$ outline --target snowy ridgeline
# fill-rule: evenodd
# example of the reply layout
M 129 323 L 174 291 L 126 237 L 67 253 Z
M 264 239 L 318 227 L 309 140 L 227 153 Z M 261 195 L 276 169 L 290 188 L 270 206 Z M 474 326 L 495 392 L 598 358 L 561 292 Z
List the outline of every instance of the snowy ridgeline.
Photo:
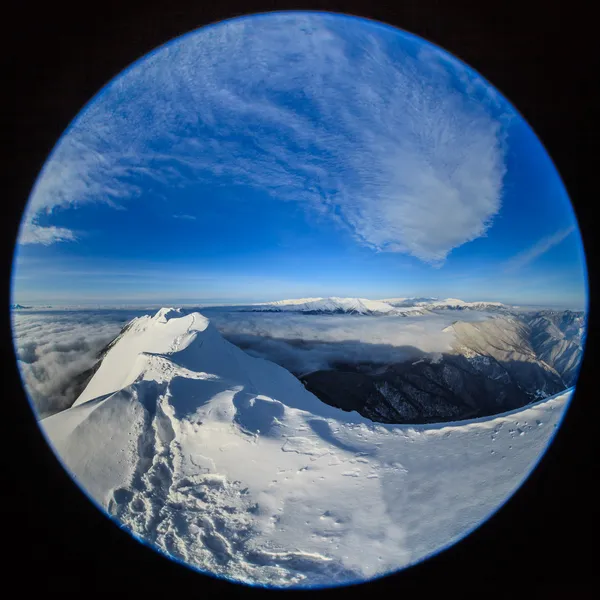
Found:
M 415 426 L 375 424 L 354 412 L 345 412 L 322 403 L 285 369 L 265 360 L 251 357 L 229 342 L 199 312 L 186 315 L 176 309 L 162 309 L 154 316 L 135 319 L 106 355 L 96 373 L 73 407 L 40 422 L 64 463 L 91 497 L 137 536 L 197 568 L 238 581 L 279 586 L 329 585 L 366 579 L 407 566 L 459 538 L 481 522 L 515 490 L 542 454 L 562 415 L 572 390 L 517 411 L 470 422 Z
M 398 308 L 386 302 L 361 298 L 347 298 L 331 297 L 329 298 L 309 298 L 285 300 L 259 304 L 251 305 L 251 310 L 258 312 L 298 312 L 310 314 L 317 314 L 322 313 L 339 314 L 384 315 L 393 316 L 409 316 L 422 315 L 429 312 L 417 306 Z
M 459 299 L 450 298 L 443 300 L 432 298 L 394 298 L 382 300 L 372 300 L 364 298 L 350 298 L 330 297 L 328 298 L 312 298 L 292 299 L 252 305 L 252 310 L 266 312 L 336 313 L 374 315 L 407 316 L 427 315 L 436 310 L 472 310 L 509 311 L 512 307 L 498 302 L 466 302 Z

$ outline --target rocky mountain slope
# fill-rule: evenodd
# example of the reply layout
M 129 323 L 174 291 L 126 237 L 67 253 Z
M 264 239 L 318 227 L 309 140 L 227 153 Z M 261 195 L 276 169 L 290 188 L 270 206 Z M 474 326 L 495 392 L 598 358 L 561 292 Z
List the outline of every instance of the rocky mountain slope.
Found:
M 426 423 L 479 417 L 514 409 L 557 393 L 574 385 L 583 351 L 584 316 L 580 313 L 547 311 L 533 314 L 508 314 L 477 322 L 457 321 L 447 329 L 454 334 L 453 352 L 434 356 L 425 356 L 417 361 L 385 365 L 377 364 L 369 365 L 337 364 L 335 368 L 303 375 L 302 379 L 307 388 L 325 402 L 346 410 L 354 410 L 375 421 L 390 423 Z
M 567 385 L 574 385 L 577 375 L 585 339 L 585 318 L 582 312 L 569 311 L 548 311 L 537 312 L 523 317 L 530 330 L 530 337 L 531 345 L 535 352 L 543 361 L 557 370 Z

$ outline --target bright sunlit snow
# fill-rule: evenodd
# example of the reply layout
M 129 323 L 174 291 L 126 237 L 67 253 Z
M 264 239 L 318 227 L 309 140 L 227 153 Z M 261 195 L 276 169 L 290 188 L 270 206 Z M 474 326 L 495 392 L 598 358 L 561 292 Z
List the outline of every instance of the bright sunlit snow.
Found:
M 240 581 L 280 586 L 331 585 L 365 579 L 390 572 L 417 561 L 456 540 L 487 518 L 516 488 L 541 455 L 564 411 L 572 390 L 514 412 L 469 422 L 416 426 L 375 424 L 364 418 L 323 404 L 286 370 L 270 362 L 252 357 L 225 340 L 204 315 L 169 308 L 160 310 L 154 317 L 137 317 L 109 351 L 95 375 L 72 408 L 40 421 L 58 454 L 85 490 L 134 534 L 199 569 Z
M 397 315 L 405 312 L 409 313 L 419 312 L 419 309 L 412 307 L 402 311 L 383 301 L 371 300 L 363 298 L 347 298 L 331 297 L 329 298 L 308 298 L 284 300 L 267 303 L 263 303 L 255 305 L 257 310 L 266 310 L 300 312 L 333 312 L 363 314 L 382 314 Z

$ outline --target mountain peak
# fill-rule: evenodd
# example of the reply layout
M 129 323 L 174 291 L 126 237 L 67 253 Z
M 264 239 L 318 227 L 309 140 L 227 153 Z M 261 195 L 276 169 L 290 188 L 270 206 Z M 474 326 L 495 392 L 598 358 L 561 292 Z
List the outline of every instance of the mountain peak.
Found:
M 87 493 L 138 539 L 151 541 L 158 549 L 203 570 L 240 581 L 278 586 L 347 583 L 395 570 L 448 544 L 447 522 L 465 531 L 486 517 L 521 481 L 522 473 L 538 457 L 561 414 L 571 391 L 515 412 L 468 422 L 429 426 L 376 424 L 355 412 L 346 412 L 323 403 L 287 370 L 271 362 L 251 356 L 224 339 L 204 315 L 167 308 L 133 321 L 109 350 L 92 379 L 73 407 L 42 420 L 41 425 L 61 459 Z M 498 473 L 475 513 L 472 500 L 490 471 Z M 436 480 L 436 502 L 422 502 L 422 494 L 406 495 L 406 490 L 423 490 Z M 496 432 L 495 454 L 489 453 L 489 430 Z M 511 469 L 503 468 L 502 457 L 512 452 Z M 514 438 L 511 432 L 519 422 L 523 434 Z M 448 509 L 439 521 L 440 502 Z M 404 537 L 408 526 L 412 537 Z
M 173 318 L 177 318 L 185 315 L 184 311 L 180 308 L 168 307 L 164 307 L 160 309 L 156 313 L 151 319 L 162 323 L 166 323 L 169 319 Z

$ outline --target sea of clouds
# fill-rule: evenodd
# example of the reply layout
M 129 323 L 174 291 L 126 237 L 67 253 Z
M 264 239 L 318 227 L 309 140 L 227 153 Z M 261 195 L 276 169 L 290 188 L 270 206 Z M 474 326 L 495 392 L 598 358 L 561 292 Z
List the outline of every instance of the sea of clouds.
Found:
M 449 351 L 453 340 L 452 333 L 442 331 L 458 317 L 451 313 L 414 317 L 362 316 L 354 315 L 305 315 L 301 314 L 248 312 L 222 308 L 199 308 L 227 339 L 254 356 L 273 361 L 297 375 L 332 367 L 341 362 L 387 363 L 408 360 L 425 354 Z M 94 366 L 102 349 L 118 335 L 123 326 L 136 316 L 154 314 L 155 310 L 114 309 L 108 310 L 22 311 L 13 313 L 14 342 L 20 371 L 31 402 L 40 419 L 70 407 L 81 390 L 78 376 Z M 486 319 L 486 314 L 462 311 L 460 319 Z
M 99 353 L 120 331 L 124 324 L 137 315 L 127 311 L 26 311 L 13 313 L 13 337 L 20 373 L 30 400 L 39 417 L 43 418 L 69 407 L 74 401 L 78 393 L 76 378 L 95 364 Z
M 365 362 L 380 363 L 401 362 L 426 353 L 437 353 L 451 350 L 452 334 L 441 331 L 456 318 L 442 315 L 435 315 L 424 317 L 400 317 L 345 315 L 315 315 L 272 313 L 222 312 L 208 310 L 204 312 L 226 338 L 254 356 L 273 361 L 298 375 L 322 369 L 332 368 L 338 363 L 348 362 L 353 363 Z

